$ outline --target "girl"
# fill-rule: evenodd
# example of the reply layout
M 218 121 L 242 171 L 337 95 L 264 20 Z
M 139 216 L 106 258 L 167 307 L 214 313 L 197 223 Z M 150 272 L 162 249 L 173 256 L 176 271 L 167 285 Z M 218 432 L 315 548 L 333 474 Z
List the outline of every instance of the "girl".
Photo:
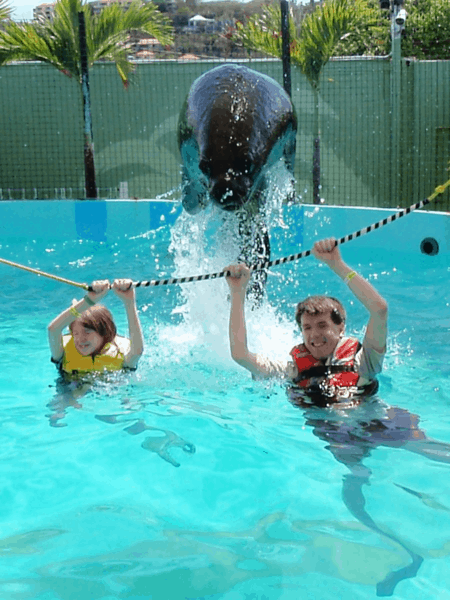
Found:
M 108 280 L 96 281 L 92 283 L 92 291 L 85 295 L 82 300 L 74 302 L 72 306 L 64 311 L 48 325 L 48 334 L 52 360 L 63 374 L 75 375 L 79 373 L 113 371 L 124 369 L 136 369 L 139 359 L 143 352 L 143 338 L 135 301 L 135 291 L 130 280 L 117 278 L 111 286 Z M 118 335 L 112 315 L 106 307 L 96 304 L 106 295 L 111 288 L 122 301 L 127 314 L 129 333 L 129 339 Z M 69 327 L 70 333 L 63 336 L 64 327 Z

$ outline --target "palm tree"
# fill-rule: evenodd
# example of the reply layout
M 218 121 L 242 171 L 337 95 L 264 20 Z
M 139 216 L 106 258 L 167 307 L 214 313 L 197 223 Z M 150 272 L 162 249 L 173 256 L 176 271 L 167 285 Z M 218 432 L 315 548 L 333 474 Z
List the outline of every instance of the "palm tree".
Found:
M 313 163 L 313 203 L 320 203 L 320 130 L 319 107 L 320 77 L 324 67 L 333 54 L 343 37 L 363 24 L 366 28 L 373 20 L 375 9 L 368 6 L 367 0 L 330 0 L 317 7 L 315 11 L 307 15 L 301 22 L 299 32 L 296 31 L 294 25 L 290 22 L 290 45 L 291 61 L 293 65 L 299 67 L 310 83 L 314 97 L 314 113 L 313 130 L 314 140 Z M 247 24 L 238 23 L 236 39 L 248 49 L 258 51 L 281 58 L 282 54 L 281 35 L 281 13 L 279 8 L 272 6 L 266 6 L 261 15 L 254 15 Z
M 11 13 L 11 9 L 7 3 L 6 0 L 0 0 L 0 22 L 7 19 L 10 15 Z
M 169 20 L 151 2 L 143 3 L 139 0 L 134 0 L 126 10 L 117 2 L 109 4 L 97 15 L 92 14 L 90 7 L 84 0 L 58 0 L 55 5 L 53 20 L 43 20 L 31 23 L 9 22 L 0 33 L 0 66 L 11 61 L 24 60 L 33 60 L 47 63 L 79 81 L 85 110 L 83 111 L 85 126 L 85 154 L 86 186 L 88 197 L 96 197 L 95 182 L 92 186 L 93 160 L 93 149 L 88 88 L 86 77 L 86 68 L 83 74 L 83 60 L 89 68 L 95 62 L 102 59 L 115 62 L 118 73 L 125 87 L 128 86 L 129 76 L 134 66 L 128 59 L 129 50 L 127 44 L 130 30 L 143 32 L 157 38 L 161 44 L 166 45 L 172 42 L 172 33 Z M 80 26 L 85 23 L 86 46 L 84 51 L 80 39 Z M 91 173 L 91 184 L 88 186 L 88 173 Z

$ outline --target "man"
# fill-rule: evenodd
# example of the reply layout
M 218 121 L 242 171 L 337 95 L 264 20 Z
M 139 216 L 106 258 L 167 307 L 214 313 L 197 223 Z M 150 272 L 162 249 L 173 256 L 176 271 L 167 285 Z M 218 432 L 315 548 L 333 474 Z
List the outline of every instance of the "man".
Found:
M 311 296 L 297 305 L 296 319 L 303 333 L 303 343 L 291 350 L 292 361 L 276 361 L 257 353 L 250 352 L 248 348 L 244 306 L 246 289 L 250 278 L 250 270 L 244 264 L 231 265 L 225 269 L 230 274 L 226 277 L 231 293 L 230 334 L 230 348 L 233 359 L 257 377 L 283 377 L 293 382 L 292 399 L 302 404 L 314 404 L 323 406 L 375 393 L 377 386 L 376 376 L 381 370 L 386 346 L 387 324 L 387 304 L 373 286 L 354 271 L 343 261 L 335 239 L 330 238 L 315 243 L 312 252 L 317 259 L 323 262 L 346 283 L 357 299 L 365 306 L 369 313 L 369 319 L 362 345 L 357 339 L 344 336 L 346 315 L 341 303 L 337 299 L 326 296 Z

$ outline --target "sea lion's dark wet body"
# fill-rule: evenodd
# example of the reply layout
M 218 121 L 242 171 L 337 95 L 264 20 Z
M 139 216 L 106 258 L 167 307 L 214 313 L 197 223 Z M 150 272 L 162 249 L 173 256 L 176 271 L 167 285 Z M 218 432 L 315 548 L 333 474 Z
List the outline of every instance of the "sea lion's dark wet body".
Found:
M 210 70 L 193 82 L 180 115 L 178 137 L 183 166 L 182 171 L 183 184 L 182 201 L 184 209 L 193 216 L 212 202 L 227 212 L 238 212 L 239 216 L 242 253 L 239 258 L 249 263 L 270 259 L 270 245 L 265 214 L 265 205 L 268 200 L 267 193 L 269 185 L 267 178 L 268 169 L 282 162 L 293 181 L 297 123 L 295 111 L 289 96 L 277 82 L 269 77 L 246 67 L 233 64 L 226 64 Z

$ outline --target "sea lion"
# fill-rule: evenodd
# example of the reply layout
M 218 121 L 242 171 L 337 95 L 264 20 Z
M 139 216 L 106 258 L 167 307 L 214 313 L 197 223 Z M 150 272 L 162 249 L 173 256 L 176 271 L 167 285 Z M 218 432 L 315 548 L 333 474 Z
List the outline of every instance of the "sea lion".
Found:
M 178 139 L 182 162 L 182 176 L 183 182 L 182 205 L 189 214 L 195 215 L 207 206 L 210 200 L 225 211 L 238 213 L 242 252 L 239 258 L 247 263 L 270 259 L 270 246 L 265 209 L 269 194 L 268 170 L 281 164 L 286 168 L 285 176 L 291 178 L 293 191 L 293 177 L 296 142 L 297 119 L 294 107 L 289 96 L 279 83 L 266 75 L 236 64 L 224 64 L 206 72 L 193 82 L 180 114 L 178 132 Z

